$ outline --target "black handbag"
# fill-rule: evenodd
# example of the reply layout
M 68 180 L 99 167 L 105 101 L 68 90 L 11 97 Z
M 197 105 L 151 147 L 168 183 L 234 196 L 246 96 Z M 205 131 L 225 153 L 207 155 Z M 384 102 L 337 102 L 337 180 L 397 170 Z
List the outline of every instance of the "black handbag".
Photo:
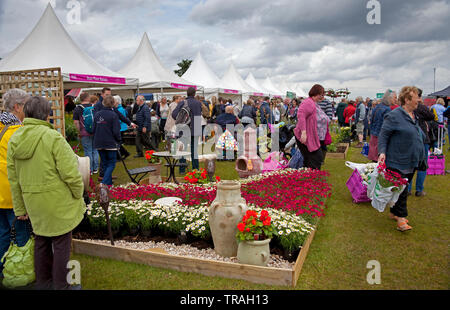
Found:
M 419 163 L 419 165 L 417 169 L 419 171 L 427 171 L 428 167 L 428 164 L 426 160 L 421 160 Z

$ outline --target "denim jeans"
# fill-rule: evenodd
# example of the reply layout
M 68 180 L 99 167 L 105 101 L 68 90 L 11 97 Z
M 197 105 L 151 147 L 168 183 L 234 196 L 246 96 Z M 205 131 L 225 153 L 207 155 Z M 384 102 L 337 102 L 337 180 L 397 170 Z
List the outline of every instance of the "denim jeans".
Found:
M 10 232 L 13 220 L 14 220 L 15 216 L 13 209 L 0 209 L 0 260 L 8 249 L 10 245 L 11 240 L 11 236 Z M 17 245 L 20 247 L 24 246 L 28 240 L 30 236 L 30 234 L 28 230 L 26 221 L 17 220 L 15 224 L 16 232 L 16 237 Z M 3 270 L 3 265 L 0 261 L 0 275 Z
M 104 173 L 103 178 L 101 183 L 107 185 L 112 185 L 112 174 L 114 170 L 116 164 L 117 156 L 117 151 L 115 150 L 98 150 L 101 160 L 101 166 Z
M 427 173 L 427 171 L 417 171 L 416 184 L 416 192 L 422 192 L 424 189 L 424 183 Z M 429 144 L 424 144 L 425 151 L 426 157 L 426 161 L 428 161 L 428 152 L 430 148 Z M 411 192 L 412 188 L 412 179 L 408 186 L 408 191 Z
M 81 137 L 81 143 L 83 147 L 85 156 L 88 156 L 90 160 L 90 170 L 91 172 L 96 171 L 99 169 L 99 156 L 98 152 L 93 146 L 93 141 L 94 137 L 92 136 L 84 136 L 86 137 Z

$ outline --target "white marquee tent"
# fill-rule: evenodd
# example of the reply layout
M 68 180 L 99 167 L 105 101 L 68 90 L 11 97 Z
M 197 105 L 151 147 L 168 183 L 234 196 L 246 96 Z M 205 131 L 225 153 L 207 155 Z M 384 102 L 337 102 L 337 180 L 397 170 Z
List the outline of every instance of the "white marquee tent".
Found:
M 295 92 L 297 97 L 301 97 L 306 98 L 308 97 L 308 95 L 300 85 L 299 83 L 296 83 L 292 85 L 292 89 L 293 88 Z
M 62 72 L 65 89 L 76 87 L 86 87 L 120 85 L 136 85 L 139 81 L 131 75 L 122 75 L 112 71 L 99 64 L 80 49 L 67 32 L 57 17 L 51 5 L 49 4 L 40 19 L 31 32 L 22 42 L 20 45 L 0 61 L 0 72 L 38 69 L 56 67 L 60 67 Z
M 263 81 L 261 85 L 266 89 L 269 91 L 271 96 L 276 96 L 281 97 L 287 95 L 285 94 L 284 94 L 279 90 L 274 85 L 269 77 L 265 77 L 267 78 Z
M 255 89 L 259 91 L 259 94 L 256 96 L 268 96 L 270 93 L 270 91 L 269 91 L 260 85 L 256 80 L 251 72 L 250 72 L 245 80 L 246 83 Z
M 184 79 L 194 84 L 202 85 L 204 88 L 204 93 L 206 100 L 216 95 L 216 98 L 220 96 L 226 99 L 230 99 L 234 100 L 239 101 L 241 96 L 241 91 L 234 89 L 228 89 L 223 86 L 221 81 L 205 61 L 200 52 L 198 52 L 196 57 L 191 64 L 189 68 L 182 77 Z
M 127 76 L 135 76 L 139 78 L 139 91 L 161 92 L 172 91 L 184 92 L 189 86 L 197 86 L 197 89 L 203 89 L 199 85 L 191 83 L 181 78 L 171 71 L 164 67 L 155 52 L 146 33 L 144 33 L 139 46 L 131 60 L 123 67 L 118 72 Z
M 226 72 L 221 80 L 222 86 L 223 84 L 226 88 L 233 89 L 239 89 L 242 93 L 242 100 L 245 101 L 251 96 L 259 96 L 261 95 L 260 91 L 254 88 L 244 81 L 237 71 L 233 63 L 231 63 Z

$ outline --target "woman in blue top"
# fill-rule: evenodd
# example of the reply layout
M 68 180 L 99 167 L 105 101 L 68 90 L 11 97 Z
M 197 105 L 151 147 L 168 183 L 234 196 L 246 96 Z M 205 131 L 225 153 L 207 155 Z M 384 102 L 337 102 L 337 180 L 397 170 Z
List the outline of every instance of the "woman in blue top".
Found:
M 387 169 L 400 173 L 403 178 L 407 178 L 409 183 L 411 182 L 415 171 L 420 167 L 423 169 L 423 165 L 425 161 L 424 139 L 425 135 L 419 125 L 414 113 L 418 106 L 419 97 L 417 88 L 412 86 L 404 86 L 400 92 L 399 99 L 402 106 L 386 114 L 378 138 L 378 149 L 380 154 L 378 160 L 379 163 L 385 162 Z M 405 187 L 394 206 L 391 209 L 390 219 L 391 218 L 397 221 L 397 230 L 404 231 L 412 229 L 408 224 L 407 215 L 407 203 L 408 191 Z
M 121 143 L 120 126 L 119 119 L 114 109 L 114 98 L 110 96 L 106 96 L 102 102 L 103 108 L 94 114 L 94 121 L 93 125 L 94 131 L 94 147 L 98 150 L 101 160 L 101 166 L 104 173 L 103 178 L 101 183 L 107 185 L 112 185 L 112 173 L 115 167 L 117 158 L 117 152 L 118 148 Z
M 123 159 L 127 158 L 130 154 L 123 146 L 124 136 L 124 132 L 128 130 L 128 125 L 122 121 L 120 119 L 120 132 L 122 140 L 122 144 L 120 146 L 120 154 L 122 158 Z M 127 113 L 125 108 L 122 105 L 122 100 L 120 96 L 116 95 L 117 96 L 113 96 L 115 103 L 115 108 L 125 117 L 127 117 Z

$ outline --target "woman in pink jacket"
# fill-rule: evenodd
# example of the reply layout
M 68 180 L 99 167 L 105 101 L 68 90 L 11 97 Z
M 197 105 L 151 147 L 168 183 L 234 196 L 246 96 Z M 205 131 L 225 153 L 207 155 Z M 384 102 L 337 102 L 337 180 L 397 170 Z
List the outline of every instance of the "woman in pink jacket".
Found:
M 324 99 L 324 87 L 316 83 L 309 92 L 309 97 L 302 102 L 297 113 L 297 125 L 294 131 L 296 137 L 296 141 L 300 151 L 304 159 L 304 167 L 306 167 L 320 170 L 324 158 L 322 148 L 325 148 L 325 142 L 328 130 L 328 125 L 329 119 L 319 106 L 316 104 Z

